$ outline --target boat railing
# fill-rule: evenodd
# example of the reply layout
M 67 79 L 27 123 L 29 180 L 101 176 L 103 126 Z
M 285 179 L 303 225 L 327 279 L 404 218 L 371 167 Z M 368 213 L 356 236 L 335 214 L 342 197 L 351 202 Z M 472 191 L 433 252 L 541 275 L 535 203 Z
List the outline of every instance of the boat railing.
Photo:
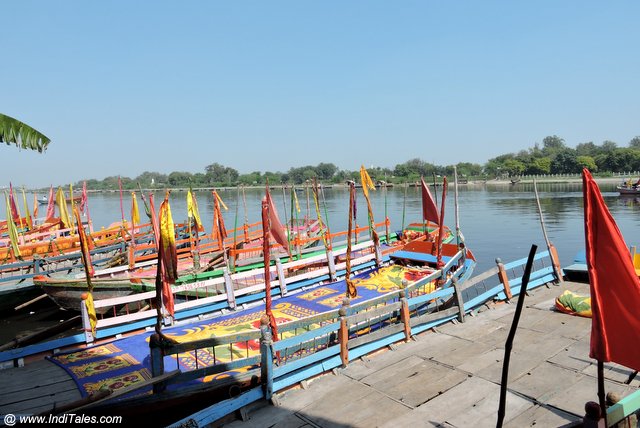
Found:
M 177 422 L 173 426 L 205 426 L 250 403 L 262 399 L 270 399 L 275 392 L 327 371 L 347 366 L 352 360 L 397 342 L 408 341 L 413 335 L 453 320 L 464 322 L 466 314 L 475 311 L 489 300 L 506 299 L 509 291 L 512 297 L 519 293 L 523 275 L 518 271 L 527 263 L 526 258 L 504 265 L 500 262 L 497 267 L 470 279 L 466 277 L 466 264 L 458 265 L 452 263 L 450 271 L 437 271 L 408 287 L 350 307 L 347 299 L 339 310 L 295 321 L 295 329 L 301 333 L 274 342 L 267 324 L 262 323 L 260 335 L 260 386 L 249 389 L 238 396 L 217 403 Z M 547 250 L 536 255 L 537 264 L 532 269 L 528 290 L 556 280 L 552 266 L 544 266 L 541 262 L 550 256 Z M 411 294 L 411 290 L 444 279 L 442 287 L 422 295 Z M 479 286 L 492 294 L 482 295 L 482 301 L 476 298 L 484 293 L 479 293 L 468 301 L 464 300 L 464 291 Z M 206 346 L 208 341 L 199 341 L 198 346 Z M 283 324 L 278 331 L 284 330 L 288 324 Z M 179 376 L 189 376 L 181 373 L 174 381 L 179 382 Z M 162 373 L 154 369 L 154 377 Z M 253 355 L 251 362 L 255 364 L 256 359 Z M 460 252 L 455 258 L 462 259 Z M 320 326 L 319 319 L 326 323 Z M 151 353 L 158 352 L 152 348 Z
M 205 314 L 218 313 L 224 309 L 234 309 L 239 305 L 247 304 L 265 297 L 264 269 L 255 269 L 242 272 L 231 273 L 225 268 L 222 276 L 173 286 L 172 291 L 176 300 L 175 306 L 176 320 L 191 318 Z M 97 321 L 96 335 L 91 334 L 88 314 L 84 301 L 80 304 L 87 343 L 91 343 L 94 339 L 107 337 L 118 333 L 117 327 L 133 323 L 138 329 L 154 324 L 157 314 L 154 304 L 156 291 L 152 290 L 121 297 L 106 299 L 96 299 L 93 304 L 98 313 L 102 312 Z M 346 246 L 330 252 L 298 260 L 283 263 L 278 259 L 270 268 L 272 295 L 277 298 L 300 288 L 309 286 L 321 280 L 327 280 L 340 274 L 346 267 L 346 262 L 341 260 L 346 253 Z M 352 255 L 356 257 L 351 262 L 354 270 L 367 268 L 373 265 L 376 257 L 373 241 L 368 240 L 352 246 Z
M 63 254 L 45 257 L 36 257 L 29 260 L 19 261 L 0 265 L 0 283 L 4 282 L 13 281 L 17 282 L 22 281 L 29 280 L 37 275 L 65 272 L 71 269 L 77 269 L 82 267 L 81 254 L 78 252 L 73 254 Z M 94 266 L 99 267 L 107 263 L 114 255 L 122 252 L 125 248 L 125 243 L 121 242 L 112 245 L 96 248 L 90 252 Z

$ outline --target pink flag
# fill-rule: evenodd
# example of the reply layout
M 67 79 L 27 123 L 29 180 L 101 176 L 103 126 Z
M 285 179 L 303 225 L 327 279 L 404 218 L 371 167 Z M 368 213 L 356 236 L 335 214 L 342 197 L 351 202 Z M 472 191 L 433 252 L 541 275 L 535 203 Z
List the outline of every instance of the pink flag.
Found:
M 267 186 L 266 193 L 266 200 L 269 206 L 268 209 L 270 228 L 270 232 L 273 237 L 276 241 L 278 243 L 290 254 L 289 245 L 284 227 L 279 219 L 278 214 L 270 194 L 268 187 Z
M 15 200 L 12 185 L 10 181 L 10 185 L 9 200 L 10 204 L 11 214 L 15 222 L 19 223 L 21 217 L 16 204 Z
M 53 187 L 51 185 L 50 189 L 48 201 L 46 217 L 45 221 L 47 221 L 54 218 L 55 216 L 55 200 Z

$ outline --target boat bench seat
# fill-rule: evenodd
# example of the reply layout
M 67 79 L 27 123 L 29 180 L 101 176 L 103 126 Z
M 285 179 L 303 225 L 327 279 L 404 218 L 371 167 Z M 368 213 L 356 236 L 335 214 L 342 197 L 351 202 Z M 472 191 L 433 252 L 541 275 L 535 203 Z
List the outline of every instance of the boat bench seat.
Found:
M 414 252 L 401 250 L 393 253 L 391 256 L 392 259 L 403 259 L 423 263 L 436 263 L 437 259 L 436 255 L 431 255 L 433 254 Z M 445 264 L 452 258 L 447 256 L 442 256 L 442 260 Z

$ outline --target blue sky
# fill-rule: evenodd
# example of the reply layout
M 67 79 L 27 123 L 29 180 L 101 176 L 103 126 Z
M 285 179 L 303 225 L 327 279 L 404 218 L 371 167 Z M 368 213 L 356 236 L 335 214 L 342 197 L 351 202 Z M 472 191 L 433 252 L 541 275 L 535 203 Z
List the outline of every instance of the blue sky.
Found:
M 583 142 L 611 140 L 623 146 L 640 133 L 640 55 L 639 2 L 543 1 L 532 2 L 462 1 L 331 1 L 105 2 L 3 2 L 0 35 L 4 53 L 0 74 L 0 111 L 34 126 L 53 140 L 45 155 L 0 146 L 0 185 L 46 186 L 116 175 L 134 177 L 145 171 L 204 171 L 205 166 L 215 161 L 243 172 L 287 170 L 293 166 L 331 162 L 344 169 L 357 169 L 360 164 L 391 167 L 415 157 L 440 165 L 468 162 L 482 163 L 498 155 L 531 147 L 548 135 L 559 135 L 571 147 Z

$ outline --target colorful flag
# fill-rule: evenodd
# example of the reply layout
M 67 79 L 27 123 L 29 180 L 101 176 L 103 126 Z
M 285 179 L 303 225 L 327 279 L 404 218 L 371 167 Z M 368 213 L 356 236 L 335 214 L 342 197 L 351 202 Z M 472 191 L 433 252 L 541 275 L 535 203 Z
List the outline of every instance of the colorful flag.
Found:
M 89 248 L 89 242 L 83 225 L 82 224 L 81 216 L 77 206 L 73 206 L 73 211 L 78 227 L 77 228 L 81 251 L 81 254 L 84 267 L 88 290 L 87 297 L 83 302 L 86 306 L 90 324 L 93 335 L 96 335 L 97 316 L 95 310 L 92 293 L 93 287 L 91 280 L 95 272 L 91 260 Z
M 10 243 L 11 248 L 13 252 L 14 257 L 18 258 L 22 257 L 21 256 L 18 239 L 18 233 L 17 228 L 13 219 L 9 199 L 6 193 L 5 193 L 7 225 Z
M 33 219 L 37 219 L 39 210 L 39 204 L 37 198 L 37 194 L 35 191 L 33 194 Z
M 132 202 L 131 215 L 132 223 L 132 227 L 136 227 L 134 226 L 140 224 L 140 216 L 137 201 L 136 194 L 135 192 L 131 192 Z M 133 235 L 133 228 L 132 230 L 132 237 Z
M 197 201 L 194 194 L 190 188 L 187 195 L 187 214 L 189 219 L 194 218 L 196 225 L 196 227 L 199 231 L 202 227 L 202 224 L 199 212 L 198 207 Z
M 640 370 L 640 347 L 633 344 L 640 343 L 640 318 L 637 313 L 640 306 L 640 281 L 636 274 L 629 250 L 614 220 L 605 203 L 598 187 L 588 170 L 584 168 L 583 175 L 584 214 L 586 252 L 593 312 L 591 334 L 590 357 L 603 362 L 614 362 L 636 370 Z
M 274 342 L 278 340 L 277 324 L 274 316 L 272 310 L 271 286 L 270 281 L 271 277 L 270 268 L 270 241 L 271 229 L 269 224 L 270 222 L 270 204 L 268 198 L 269 193 L 267 188 L 267 194 L 262 201 L 262 210 L 263 242 L 264 278 L 265 276 L 265 311 L 270 323 Z
M 266 200 L 268 204 L 268 209 L 270 232 L 276 242 L 282 246 L 286 250 L 289 255 L 291 255 L 288 242 L 287 235 L 285 229 L 280 220 L 274 203 L 269 191 L 268 186 L 266 189 Z
M 94 268 L 92 264 L 90 255 L 89 246 L 89 240 L 86 234 L 86 232 L 82 223 L 80 212 L 77 206 L 74 206 L 74 210 L 73 210 L 76 221 L 78 225 L 78 234 L 82 255 L 83 262 L 85 267 L 86 276 L 90 278 L 95 274 Z
M 29 210 L 25 191 L 23 186 L 22 190 L 24 209 L 25 207 L 25 219 L 29 230 L 33 229 L 33 225 L 30 213 L 30 210 Z
M 423 219 L 437 224 L 441 224 L 440 223 L 437 207 L 431 194 L 429 189 L 424 180 L 421 176 L 421 183 L 422 205 Z
M 65 228 L 72 228 L 72 223 L 70 218 L 68 212 L 64 191 L 59 187 L 56 194 L 56 203 L 57 203 L 60 215 L 60 218 Z
M 152 193 L 149 194 L 149 204 L 150 218 L 151 224 L 155 239 L 155 243 L 156 251 L 160 252 L 159 251 L 160 247 L 160 233 L 158 221 L 155 210 L 154 197 Z
M 347 239 L 346 262 L 346 270 L 345 279 L 347 287 L 346 293 L 347 297 L 352 298 L 357 297 L 357 288 L 350 277 L 351 273 L 351 240 L 353 225 L 353 220 L 355 220 L 355 198 L 356 196 L 355 183 L 350 181 L 349 186 L 350 199 L 349 206 L 348 226 Z
M 11 214 L 15 222 L 19 222 L 21 218 L 21 216 L 16 204 L 13 190 L 11 182 L 10 183 L 9 200 L 11 212 Z
M 54 191 L 52 186 L 51 184 L 50 188 L 48 200 L 47 211 L 46 215 L 45 222 L 54 218 L 55 216 L 55 204 Z
M 86 181 L 83 181 L 83 185 L 82 190 L 80 205 L 80 212 L 82 213 L 86 213 L 87 207 L 88 198 L 87 194 Z
M 375 190 L 375 186 L 373 182 L 365 168 L 362 164 L 360 170 L 362 188 L 365 196 L 368 200 L 369 194 L 369 189 L 376 191 Z
M 212 193 L 214 200 L 214 209 L 213 222 L 212 239 L 218 241 L 218 245 L 220 250 L 222 250 L 224 246 L 224 241 L 227 237 L 227 231 L 225 226 L 223 217 L 221 211 L 220 204 L 221 200 L 215 190 L 213 190 Z
M 159 217 L 160 227 L 160 243 L 158 257 L 159 269 L 162 273 L 156 279 L 156 287 L 161 288 L 162 300 L 163 304 L 169 313 L 174 317 L 174 301 L 171 286 L 175 282 L 178 277 L 177 258 L 174 223 L 173 221 L 167 194 L 160 207 Z

